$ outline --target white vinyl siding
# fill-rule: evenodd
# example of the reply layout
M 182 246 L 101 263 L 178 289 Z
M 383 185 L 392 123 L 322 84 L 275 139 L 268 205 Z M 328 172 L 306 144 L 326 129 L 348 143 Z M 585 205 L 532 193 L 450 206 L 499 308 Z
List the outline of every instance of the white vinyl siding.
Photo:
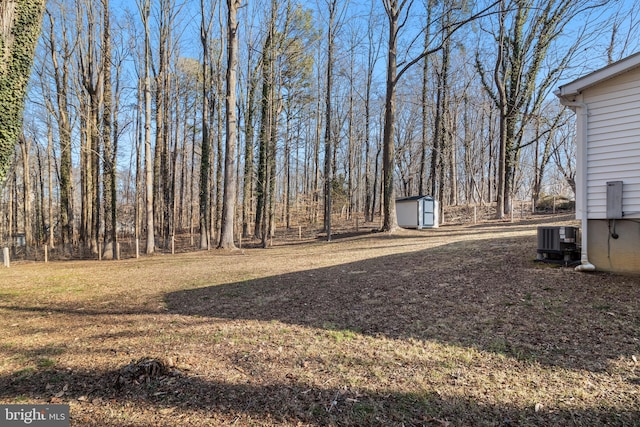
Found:
M 623 210 L 625 218 L 640 218 L 640 69 L 636 68 L 593 86 L 583 92 L 583 102 L 588 105 L 587 152 L 587 177 L 588 201 L 587 218 L 592 219 L 606 219 L 606 183 L 610 181 L 623 181 Z

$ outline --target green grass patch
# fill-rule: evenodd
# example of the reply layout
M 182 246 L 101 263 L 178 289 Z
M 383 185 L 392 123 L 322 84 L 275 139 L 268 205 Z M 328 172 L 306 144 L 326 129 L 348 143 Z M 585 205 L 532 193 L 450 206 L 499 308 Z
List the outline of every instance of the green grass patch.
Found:
M 358 336 L 355 332 L 347 330 L 336 330 L 332 331 L 328 331 L 328 335 L 332 338 L 337 342 L 339 343 L 345 341 L 350 341 L 356 338 Z
M 36 364 L 39 369 L 45 369 L 50 368 L 56 365 L 56 361 L 52 359 L 48 358 L 40 358 L 36 360 Z
M 357 333 L 351 330 L 338 328 L 338 325 L 332 322 L 323 322 L 323 328 L 327 330 L 327 335 L 334 340 L 339 343 L 345 341 L 350 341 L 356 338 L 358 335 Z
M 34 367 L 27 367 L 14 372 L 14 376 L 18 381 L 23 380 L 30 377 L 31 376 L 36 372 L 36 368 Z
M 370 421 L 376 411 L 376 407 L 372 403 L 368 402 L 357 402 L 352 405 L 351 411 L 353 416 L 356 420 L 361 422 Z

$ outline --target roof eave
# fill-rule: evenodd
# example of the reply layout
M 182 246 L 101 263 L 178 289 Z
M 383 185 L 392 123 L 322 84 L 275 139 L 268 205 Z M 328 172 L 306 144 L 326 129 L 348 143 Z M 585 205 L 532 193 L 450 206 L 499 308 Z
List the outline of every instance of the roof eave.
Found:
M 640 52 L 639 52 L 628 57 L 609 65 L 577 79 L 567 84 L 561 86 L 553 93 L 559 98 L 569 100 L 578 95 L 588 88 L 635 68 L 640 67 Z

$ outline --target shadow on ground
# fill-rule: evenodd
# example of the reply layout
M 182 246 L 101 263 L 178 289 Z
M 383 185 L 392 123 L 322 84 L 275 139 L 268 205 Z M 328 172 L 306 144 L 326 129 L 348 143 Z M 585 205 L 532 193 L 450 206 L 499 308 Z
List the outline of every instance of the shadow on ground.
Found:
M 499 238 L 457 242 L 424 250 L 253 280 L 172 293 L 164 297 L 170 315 L 199 316 L 203 322 L 228 319 L 272 321 L 328 330 L 348 330 L 372 336 L 435 341 L 443 344 L 466 346 L 520 360 L 571 369 L 604 372 L 612 360 L 640 353 L 640 302 L 637 297 L 640 278 L 600 274 L 581 274 L 568 269 L 535 264 L 535 238 Z M 633 405 L 623 410 L 606 406 L 562 408 L 536 411 L 535 407 L 517 407 L 509 404 L 483 403 L 472 398 L 428 392 L 417 393 L 325 387 L 299 377 L 280 375 L 276 381 L 246 374 L 235 384 L 189 371 L 118 385 L 119 370 L 86 370 L 58 366 L 0 375 L 0 401 L 72 403 L 72 426 L 97 426 L 308 425 L 317 426 L 546 426 L 581 425 L 640 426 L 640 411 Z M 142 314 L 116 307 L 80 311 L 72 307 L 46 307 L 47 312 L 120 322 L 120 316 Z M 2 351 L 15 357 L 40 358 L 64 352 L 66 348 L 45 349 L 33 354 L 7 347 Z M 40 312 L 41 307 L 7 307 L 3 309 Z M 120 333 L 132 338 L 140 332 L 135 328 Z M 162 317 L 163 312 L 152 310 L 145 314 Z M 636 385 L 637 375 L 626 379 Z
M 620 412 L 606 407 L 574 410 L 538 411 L 533 408 L 522 409 L 509 406 L 480 405 L 472 400 L 430 393 L 418 394 L 392 392 L 360 394 L 348 389 L 315 388 L 294 380 L 288 383 L 263 386 L 256 384 L 229 384 L 212 382 L 179 374 L 156 378 L 137 384 L 116 385 L 119 371 L 93 371 L 49 370 L 26 376 L 0 376 L 0 399 L 30 394 L 39 389 L 42 395 L 49 395 L 60 389 L 65 391 L 52 403 L 75 402 L 71 411 L 72 425 L 93 426 L 148 426 L 151 421 L 154 426 L 251 425 L 268 425 L 417 426 L 510 426 L 531 425 L 546 426 L 567 425 L 567 420 L 572 420 L 573 425 L 598 425 L 633 426 L 640 420 L 640 412 L 636 409 Z M 109 417 L 101 416 L 100 412 L 121 415 Z M 136 421 L 137 415 L 146 421 Z
M 364 334 L 437 341 L 441 343 L 474 347 L 480 350 L 565 368 L 604 371 L 611 360 L 636 354 L 640 351 L 640 301 L 637 297 L 640 277 L 626 277 L 607 274 L 585 274 L 569 269 L 536 264 L 534 238 L 503 238 L 460 242 L 412 253 L 393 255 L 329 267 L 230 284 L 177 292 L 166 296 L 167 308 L 174 313 L 229 319 L 273 320 L 316 328 L 349 330 Z

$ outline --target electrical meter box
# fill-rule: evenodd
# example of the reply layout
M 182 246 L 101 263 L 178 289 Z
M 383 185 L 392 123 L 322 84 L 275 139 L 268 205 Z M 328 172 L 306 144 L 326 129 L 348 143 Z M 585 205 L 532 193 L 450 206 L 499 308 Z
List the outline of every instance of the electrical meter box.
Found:
M 623 217 L 622 203 L 623 199 L 623 181 L 612 181 L 607 183 L 607 195 L 606 193 L 607 201 L 607 219 L 622 219 Z

